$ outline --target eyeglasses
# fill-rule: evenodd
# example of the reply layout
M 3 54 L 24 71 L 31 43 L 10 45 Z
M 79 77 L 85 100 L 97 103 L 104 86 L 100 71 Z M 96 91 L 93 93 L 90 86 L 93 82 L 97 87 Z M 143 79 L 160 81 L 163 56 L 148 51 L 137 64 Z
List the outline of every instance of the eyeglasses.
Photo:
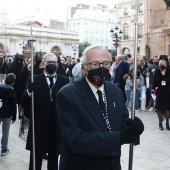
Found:
M 57 61 L 45 61 L 45 62 L 47 65 L 50 64 L 57 64 Z
M 85 65 L 89 64 L 92 69 L 96 69 L 100 67 L 101 63 L 102 64 L 104 68 L 110 68 L 111 64 L 111 62 L 109 61 L 105 61 L 101 62 L 93 61 L 95 62 L 88 63 Z

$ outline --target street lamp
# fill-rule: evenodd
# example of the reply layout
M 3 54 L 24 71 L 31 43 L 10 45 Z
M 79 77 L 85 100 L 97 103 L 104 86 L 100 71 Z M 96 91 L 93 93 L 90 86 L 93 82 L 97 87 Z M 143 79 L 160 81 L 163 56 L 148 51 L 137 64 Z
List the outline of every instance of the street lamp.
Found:
M 25 51 L 28 47 L 29 49 L 29 46 L 23 42 L 19 44 L 22 49 L 22 53 L 24 53 L 24 49 Z
M 72 45 L 72 50 L 74 51 L 73 55 L 74 53 L 74 59 L 76 56 L 76 52 L 78 48 L 78 47 L 74 45 L 73 47 Z
M 113 31 L 113 29 L 110 30 L 111 36 L 113 39 L 114 44 L 113 42 L 113 44 L 116 49 L 116 56 L 117 54 L 117 49 L 119 45 L 119 40 L 120 42 L 121 37 L 120 37 L 123 32 L 122 31 L 121 29 L 118 33 L 119 28 L 116 26 Z

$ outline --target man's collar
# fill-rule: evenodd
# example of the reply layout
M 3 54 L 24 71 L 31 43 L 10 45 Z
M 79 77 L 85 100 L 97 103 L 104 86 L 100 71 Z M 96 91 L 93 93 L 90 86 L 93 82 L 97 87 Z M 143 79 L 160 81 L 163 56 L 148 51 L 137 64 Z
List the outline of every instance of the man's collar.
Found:
M 44 70 L 44 73 L 45 77 L 49 77 L 51 76 L 48 76 L 46 72 Z M 56 75 L 56 73 L 52 76 L 51 77 L 55 77 Z
M 96 93 L 98 89 L 102 91 L 103 93 L 104 89 L 104 84 L 102 85 L 98 88 L 97 88 L 90 82 L 86 76 L 85 77 L 85 78 L 87 82 L 94 94 L 96 94 Z

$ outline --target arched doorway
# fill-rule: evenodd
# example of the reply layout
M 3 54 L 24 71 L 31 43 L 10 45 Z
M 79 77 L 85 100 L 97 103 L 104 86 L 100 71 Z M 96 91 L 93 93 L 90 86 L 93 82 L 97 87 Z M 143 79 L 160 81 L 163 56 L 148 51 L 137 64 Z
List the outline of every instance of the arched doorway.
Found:
M 122 49 L 123 55 L 125 55 L 130 54 L 130 50 L 126 47 Z
M 54 53 L 56 55 L 60 54 L 61 52 L 60 48 L 58 46 L 55 46 L 51 49 L 51 53 Z

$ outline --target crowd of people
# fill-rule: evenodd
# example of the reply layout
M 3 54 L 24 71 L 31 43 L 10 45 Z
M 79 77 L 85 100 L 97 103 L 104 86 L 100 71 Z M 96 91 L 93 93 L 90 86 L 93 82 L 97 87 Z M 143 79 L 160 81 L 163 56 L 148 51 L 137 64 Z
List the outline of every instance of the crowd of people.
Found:
M 136 80 L 134 80 L 133 64 L 134 58 L 129 54 L 112 57 L 105 48 L 99 45 L 95 45 L 87 47 L 80 58 L 65 57 L 60 54 L 46 53 L 36 53 L 34 57 L 34 72 L 33 83 L 30 78 L 31 72 L 31 64 L 29 59 L 25 59 L 23 55 L 16 54 L 14 58 L 10 57 L 8 59 L 0 56 L 0 79 L 2 86 L 0 84 L 0 96 L 1 101 L 0 110 L 0 122 L 3 122 L 3 136 L 1 140 L 2 147 L 1 154 L 3 156 L 9 152 L 8 145 L 8 141 L 10 122 L 16 121 L 16 106 L 18 106 L 18 118 L 26 117 L 30 122 L 26 144 L 26 149 L 30 150 L 30 159 L 29 170 L 33 170 L 32 121 L 32 111 L 31 96 L 34 91 L 34 109 L 35 131 L 35 145 L 36 169 L 41 170 L 42 162 L 45 154 L 48 153 L 48 158 L 47 169 L 52 170 L 57 169 L 64 170 L 68 169 L 73 170 L 104 170 L 120 170 L 121 145 L 130 143 L 137 142 L 144 129 L 142 121 L 137 117 L 130 120 L 128 110 L 131 109 L 131 101 L 133 86 L 133 82 L 136 81 L 136 86 L 135 107 L 136 111 L 145 112 L 147 108 L 150 111 L 156 110 L 159 122 L 159 129 L 163 131 L 163 114 L 166 119 L 166 129 L 170 130 L 169 124 L 170 98 L 170 57 L 163 55 L 159 57 L 155 56 L 147 60 L 146 56 L 139 57 L 137 67 Z M 5 103 L 8 103 L 11 109 L 6 110 L 8 117 L 1 116 L 1 109 L 6 108 Z M 1 89 L 4 92 L 12 91 L 10 96 L 8 93 L 1 93 Z M 58 165 L 58 155 L 61 155 L 60 161 L 60 165 Z M 7 98 L 10 101 L 6 102 Z

